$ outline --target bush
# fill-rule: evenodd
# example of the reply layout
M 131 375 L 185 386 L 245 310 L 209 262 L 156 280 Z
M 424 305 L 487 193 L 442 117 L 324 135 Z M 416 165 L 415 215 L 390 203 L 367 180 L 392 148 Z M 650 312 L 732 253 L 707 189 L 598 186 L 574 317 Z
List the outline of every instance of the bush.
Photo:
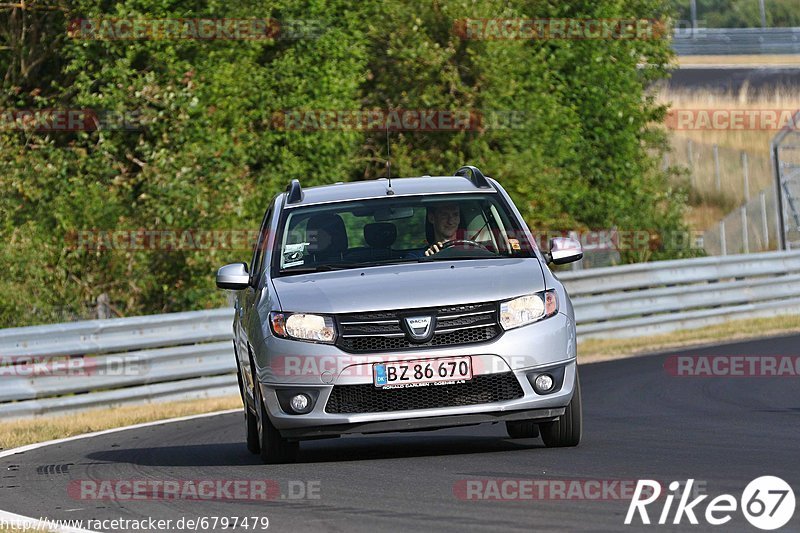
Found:
M 135 129 L 53 133 L 10 130 L 0 131 L 0 236 L 4 243 L 0 265 L 7 274 L 0 282 L 0 326 L 17 326 L 88 315 L 100 293 L 109 295 L 112 308 L 121 316 L 222 306 L 226 296 L 213 288 L 213 273 L 221 263 L 250 259 L 247 250 L 138 251 L 134 250 L 94 251 L 75 245 L 75 235 L 87 230 L 181 230 L 256 229 L 267 204 L 294 177 L 308 185 L 369 178 L 384 172 L 385 133 L 356 131 L 281 131 L 274 128 L 273 114 L 282 110 L 428 109 L 461 110 L 515 118 L 514 128 L 483 127 L 463 132 L 392 133 L 393 175 L 448 174 L 464 163 L 476 164 L 502 181 L 533 229 L 619 229 L 665 231 L 680 229 L 684 195 L 670 187 L 658 164 L 666 141 L 648 127 L 663 118 L 664 110 L 645 97 L 645 87 L 662 76 L 671 53 L 667 40 L 583 41 L 463 40 L 454 30 L 454 20 L 470 17 L 661 18 L 666 7 L 657 0 L 581 2 L 407 2 L 281 1 L 273 4 L 137 0 L 94 2 L 79 0 L 51 10 L 34 7 L 6 9 L 8 53 L 0 55 L 0 65 L 5 73 L 0 105 L 5 109 L 95 109 L 134 116 Z M 258 41 L 149 40 L 79 40 L 66 37 L 70 19 L 95 18 L 262 18 L 311 20 L 321 31 L 317 38 Z

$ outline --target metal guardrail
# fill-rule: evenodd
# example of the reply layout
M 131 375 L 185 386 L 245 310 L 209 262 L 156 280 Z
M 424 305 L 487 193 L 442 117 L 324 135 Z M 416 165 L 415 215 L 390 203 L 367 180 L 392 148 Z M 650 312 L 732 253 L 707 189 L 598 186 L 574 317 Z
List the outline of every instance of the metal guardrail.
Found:
M 800 252 L 767 252 L 758 254 L 737 255 L 637 264 L 564 273 L 559 275 L 569 291 L 575 312 L 579 340 L 591 338 L 623 338 L 666 333 L 716 324 L 737 318 L 764 317 L 782 314 L 800 313 Z
M 800 28 L 698 28 L 693 30 L 682 29 L 676 32 L 672 41 L 672 47 L 678 55 L 736 55 L 759 54 L 793 54 L 800 53 Z
M 0 330 L 0 418 L 13 418 L 127 404 L 229 395 L 238 393 L 231 340 L 232 309 L 211 310 L 38 326 Z
M 101 320 L 0 330 L 0 420 L 129 404 L 238 394 L 231 340 L 232 309 Z M 590 338 L 634 337 L 699 327 L 739 318 L 800 313 L 800 251 L 780 252 L 647 263 L 560 273 L 575 307 L 579 340 Z

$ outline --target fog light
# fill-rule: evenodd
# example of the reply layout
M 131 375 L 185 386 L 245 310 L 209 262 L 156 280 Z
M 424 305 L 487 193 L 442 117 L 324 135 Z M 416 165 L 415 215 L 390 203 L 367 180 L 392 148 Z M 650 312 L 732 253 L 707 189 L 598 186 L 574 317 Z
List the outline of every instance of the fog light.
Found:
M 310 399 L 307 395 L 303 394 L 297 394 L 292 397 L 290 401 L 290 405 L 293 410 L 298 413 L 304 413 L 308 408 L 310 404 Z
M 545 393 L 549 391 L 553 388 L 555 382 L 553 378 L 550 374 L 542 374 L 537 376 L 534 382 L 534 387 L 537 393 Z

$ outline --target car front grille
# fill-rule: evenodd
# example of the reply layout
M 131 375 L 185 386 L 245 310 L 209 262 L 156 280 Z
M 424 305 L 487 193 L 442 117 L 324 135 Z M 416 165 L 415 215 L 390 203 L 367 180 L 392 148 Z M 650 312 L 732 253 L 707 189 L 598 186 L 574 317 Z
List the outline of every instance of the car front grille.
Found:
M 340 334 L 335 344 L 342 350 L 353 353 L 361 353 L 404 350 L 430 347 L 453 346 L 479 343 L 494 339 L 502 333 L 498 321 L 498 305 L 494 302 L 429 309 L 419 309 L 346 314 L 337 317 Z M 401 321 L 405 316 L 431 315 L 436 317 L 436 330 L 430 341 L 424 343 L 412 342 L 401 327 Z
M 391 389 L 376 388 L 373 384 L 343 385 L 334 386 L 325 408 L 325 412 L 333 414 L 372 413 L 473 405 L 505 401 L 520 398 L 525 394 L 513 372 L 503 373 L 476 376 L 470 381 L 445 385 Z

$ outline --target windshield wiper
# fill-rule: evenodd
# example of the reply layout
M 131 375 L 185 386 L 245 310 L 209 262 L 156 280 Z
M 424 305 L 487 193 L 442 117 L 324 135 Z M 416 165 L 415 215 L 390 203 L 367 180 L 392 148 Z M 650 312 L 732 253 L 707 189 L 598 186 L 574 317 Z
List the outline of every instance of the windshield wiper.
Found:
M 457 256 L 437 257 L 437 254 L 432 254 L 432 255 L 419 258 L 416 260 L 420 263 L 428 262 L 447 261 L 467 260 L 484 259 L 488 259 L 507 258 L 507 256 L 499 255 L 494 255 L 490 256 L 484 255 L 461 255 Z
M 313 267 L 307 267 L 283 269 L 280 274 L 284 274 L 307 273 L 333 271 L 379 266 L 405 263 L 416 262 L 418 258 L 399 258 L 387 260 L 349 263 L 330 265 L 332 264 L 326 264 Z
M 293 268 L 285 269 L 281 270 L 281 274 L 297 274 L 304 273 L 325 272 L 339 270 L 344 270 L 351 267 L 344 265 L 336 265 L 324 264 L 320 265 L 311 267 Z
M 406 263 L 413 262 L 417 261 L 417 258 L 399 258 L 395 259 L 384 260 L 376 261 L 372 261 L 355 263 L 349 264 L 350 268 L 355 268 L 368 267 L 388 265 Z

